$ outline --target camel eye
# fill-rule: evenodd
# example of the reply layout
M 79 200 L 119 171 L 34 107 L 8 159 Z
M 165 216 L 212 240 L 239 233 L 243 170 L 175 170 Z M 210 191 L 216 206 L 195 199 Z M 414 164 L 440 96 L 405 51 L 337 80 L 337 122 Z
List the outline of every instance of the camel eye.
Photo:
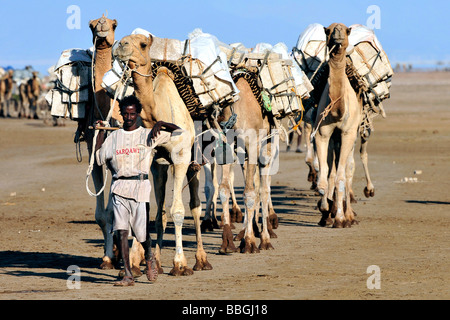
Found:
M 143 42 L 139 45 L 141 45 L 141 48 L 145 49 L 147 45 L 147 43 Z

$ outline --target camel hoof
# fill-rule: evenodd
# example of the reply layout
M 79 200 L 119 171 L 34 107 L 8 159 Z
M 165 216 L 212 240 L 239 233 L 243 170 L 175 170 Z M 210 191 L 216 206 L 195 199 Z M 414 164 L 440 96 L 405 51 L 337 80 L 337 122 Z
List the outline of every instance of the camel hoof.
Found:
M 134 266 L 132 268 L 131 266 L 131 271 L 133 278 L 138 278 L 143 275 L 142 274 L 142 273 L 139 268 L 138 268 Z M 121 269 L 119 272 L 118 276 L 122 278 L 125 277 L 125 269 Z
M 277 229 L 278 227 L 279 221 L 277 215 L 274 213 L 269 215 L 269 222 L 271 225 L 273 229 Z
M 230 225 L 224 225 L 222 237 L 223 242 L 221 248 L 219 249 L 219 253 L 222 254 L 226 254 L 236 252 L 237 250 L 233 242 L 231 229 Z
M 352 221 L 346 220 L 343 225 L 344 228 L 351 228 L 352 224 Z
M 335 220 L 332 227 L 335 228 L 344 228 L 344 223 L 340 221 Z
M 103 270 L 108 270 L 115 269 L 115 267 L 113 263 L 111 262 L 106 261 L 102 262 L 102 263 L 99 268 Z
M 213 268 L 211 264 L 206 260 L 202 261 L 197 260 L 195 266 L 193 268 L 194 271 L 199 271 L 212 270 Z
M 255 242 L 249 239 L 244 239 L 241 241 L 240 250 L 241 248 L 241 253 L 251 253 L 251 254 L 260 252 L 258 248 L 257 247 Z
M 242 223 L 243 219 L 243 215 L 241 210 L 239 208 L 235 208 L 233 207 L 230 211 L 230 220 L 231 222 Z
M 234 243 L 233 246 L 229 246 L 225 247 L 222 246 L 219 250 L 219 254 L 226 255 L 237 252 L 240 250 L 234 246 Z
M 333 224 L 333 220 L 329 217 L 325 218 L 322 218 L 318 224 L 319 226 L 324 227 L 329 226 Z
M 268 241 L 261 241 L 259 248 L 259 250 L 274 250 L 274 248 L 270 242 Z
M 170 275 L 175 276 L 188 276 L 193 275 L 194 271 L 186 266 L 178 267 L 179 266 L 175 267 L 169 272 Z
M 99 267 L 99 268 L 103 270 L 107 270 L 116 269 L 116 265 L 113 260 L 115 260 L 114 258 L 112 259 L 106 256 L 105 255 L 102 259 L 103 261 Z
M 373 197 L 374 197 L 375 193 L 375 190 L 373 189 L 369 190 L 366 186 L 364 189 L 364 194 L 366 198 Z
M 206 232 L 210 232 L 214 231 L 214 223 L 212 219 L 207 219 L 209 220 L 203 220 L 201 224 L 201 231 L 202 233 Z
M 277 236 L 272 230 L 268 230 L 269 234 L 271 239 L 276 239 L 277 237 Z
M 245 232 L 245 230 L 241 230 L 234 238 L 234 241 L 240 241 L 244 238 Z

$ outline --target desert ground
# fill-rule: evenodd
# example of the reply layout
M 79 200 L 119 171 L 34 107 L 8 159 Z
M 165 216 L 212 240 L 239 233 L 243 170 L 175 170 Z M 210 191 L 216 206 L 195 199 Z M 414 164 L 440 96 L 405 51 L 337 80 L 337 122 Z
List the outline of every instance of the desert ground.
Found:
M 365 181 L 359 154 L 355 153 L 356 167 L 354 187 L 358 202 L 353 206 L 360 224 L 344 229 L 323 228 L 318 226 L 320 214 L 316 207 L 318 199 L 307 180 L 307 167 L 304 161 L 305 153 L 285 152 L 285 145 L 281 144 L 280 169 L 272 178 L 272 198 L 279 220 L 276 239 L 272 239 L 273 250 L 252 254 L 220 255 L 221 229 L 203 234 L 204 245 L 213 270 L 195 272 L 193 276 L 175 277 L 169 275 L 174 253 L 174 229 L 170 217 L 164 240 L 162 259 L 164 272 L 153 285 L 144 277 L 138 278 L 135 286 L 125 288 L 113 287 L 119 270 L 100 270 L 103 237 L 94 219 L 95 199 L 87 193 L 85 186 L 88 157 L 86 145 L 81 146 L 82 162 L 78 162 L 73 137 L 77 124 L 67 119 L 64 126 L 55 127 L 38 120 L 0 119 L 0 300 L 107 300 L 130 299 L 155 300 L 336 300 L 419 300 L 450 299 L 450 194 L 450 72 L 413 72 L 394 74 L 391 98 L 384 103 L 388 118 L 377 117 L 369 145 L 369 166 L 376 190 L 375 197 L 367 199 L 363 193 Z M 184 231 L 184 250 L 190 266 L 194 266 L 196 245 L 192 218 L 188 209 L 188 193 L 185 189 L 186 213 Z M 67 286 L 68 268 L 74 265 L 80 268 L 80 288 L 71 289 Z M 236 189 L 239 202 L 242 208 L 243 179 L 240 170 L 236 169 Z M 378 267 L 379 289 L 368 286 L 374 274 L 370 266 Z M 155 217 L 155 203 L 151 203 L 151 219 Z M 234 235 L 243 224 L 235 223 Z M 201 194 L 204 207 L 205 199 L 202 185 Z

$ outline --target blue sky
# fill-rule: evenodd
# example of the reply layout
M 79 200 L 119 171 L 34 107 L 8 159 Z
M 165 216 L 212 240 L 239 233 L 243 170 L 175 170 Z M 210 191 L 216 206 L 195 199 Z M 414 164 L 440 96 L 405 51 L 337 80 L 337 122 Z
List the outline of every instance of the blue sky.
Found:
M 200 28 L 205 32 L 212 34 L 225 43 L 241 42 L 247 47 L 252 47 L 261 42 L 273 44 L 284 42 L 290 50 L 295 45 L 299 35 L 310 23 L 319 23 L 326 26 L 334 22 L 339 22 L 349 25 L 358 23 L 366 25 L 375 12 L 367 12 L 370 5 L 378 5 L 380 28 L 374 31 L 392 63 L 409 62 L 416 64 L 443 61 L 450 65 L 450 39 L 447 26 L 450 4 L 448 0 L 409 1 L 403 0 L 372 0 L 368 1 L 338 0 L 224 0 L 220 1 L 212 0 L 171 0 L 149 1 L 133 0 L 129 1 L 101 0 L 80 1 L 70 0 L 10 1 L 0 0 L 1 15 L 0 24 L 0 66 L 10 65 L 19 69 L 29 65 L 42 72 L 46 73 L 47 68 L 54 64 L 63 50 L 70 48 L 89 48 L 92 44 L 92 37 L 88 24 L 90 20 L 98 18 L 107 11 L 109 18 L 118 20 L 116 40 L 131 33 L 134 28 L 141 27 L 160 37 L 184 40 L 190 32 L 196 28 Z M 66 13 L 69 5 L 77 5 L 80 9 L 80 28 L 71 29 L 67 28 L 67 21 L 71 19 L 73 12 Z

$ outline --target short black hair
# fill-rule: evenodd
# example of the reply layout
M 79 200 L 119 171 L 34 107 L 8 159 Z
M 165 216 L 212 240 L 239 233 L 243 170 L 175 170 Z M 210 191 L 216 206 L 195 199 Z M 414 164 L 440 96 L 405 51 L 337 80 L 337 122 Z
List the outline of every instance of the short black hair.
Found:
M 122 115 L 122 110 L 129 106 L 134 105 L 135 105 L 137 114 L 140 114 L 142 110 L 142 105 L 140 101 L 137 97 L 133 95 L 131 95 L 124 97 L 119 103 L 119 108 Z

